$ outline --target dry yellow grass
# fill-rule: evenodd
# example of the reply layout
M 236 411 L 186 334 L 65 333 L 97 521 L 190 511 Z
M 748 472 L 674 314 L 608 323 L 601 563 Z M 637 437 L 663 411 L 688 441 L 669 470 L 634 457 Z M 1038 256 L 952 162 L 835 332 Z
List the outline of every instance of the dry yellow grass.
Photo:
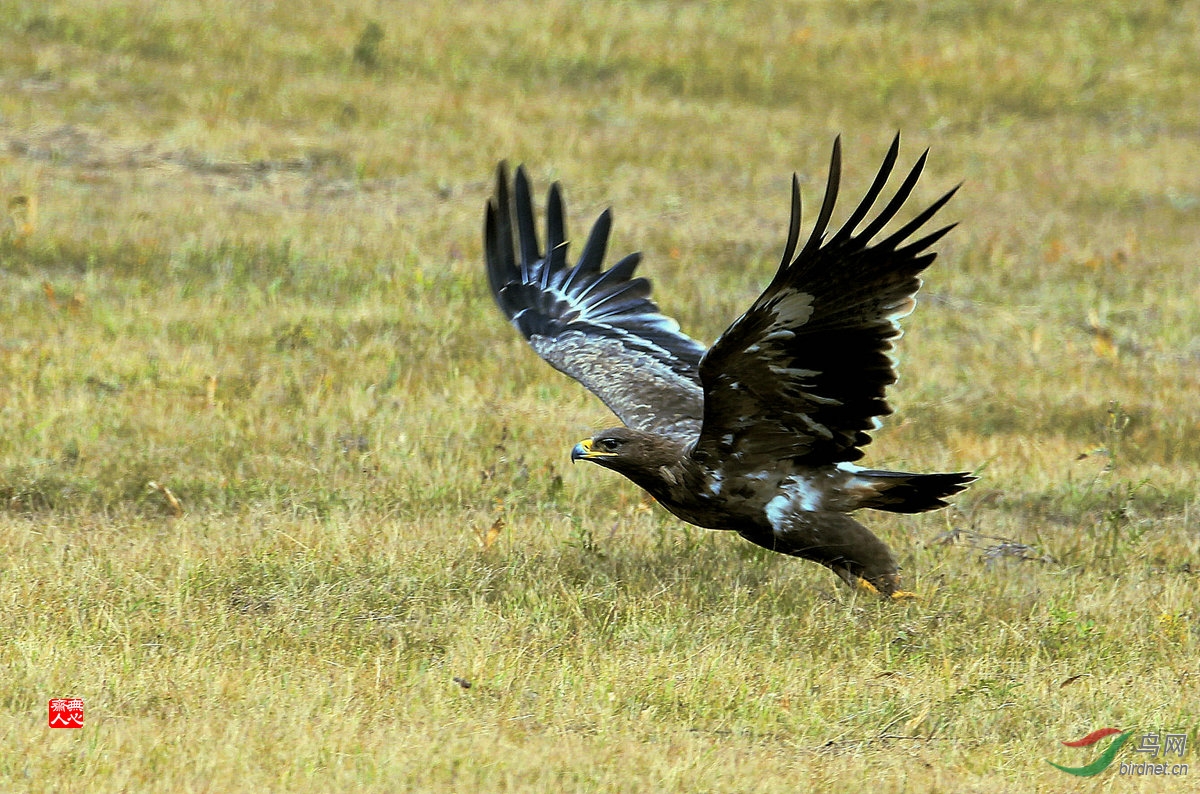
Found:
M 643 3 L 277 4 L 40 1 L 0 9 L 0 312 L 0 705 L 0 789 L 39 791 L 940 791 L 1188 791 L 1188 779 L 1070 778 L 1044 763 L 1087 760 L 1057 743 L 1105 725 L 1189 733 L 1188 762 L 1200 768 L 1200 368 L 1198 10 L 1184 3 Z M 789 174 L 799 171 L 810 207 L 816 201 L 833 135 L 844 135 L 846 197 L 863 190 L 897 128 L 907 160 L 933 149 L 918 202 L 965 181 L 945 216 L 963 222 L 946 240 L 906 331 L 894 415 L 869 449 L 870 463 L 923 470 L 979 469 L 983 479 L 942 514 L 870 517 L 896 550 L 921 600 L 891 607 L 843 591 L 825 571 L 675 522 L 615 475 L 566 463 L 571 444 L 612 419 L 593 398 L 537 360 L 490 304 L 480 258 L 482 208 L 497 159 L 527 162 L 539 186 L 562 178 L 576 235 L 609 203 L 617 212 L 613 251 L 643 250 L 659 303 L 697 337 L 713 340 L 769 279 L 784 238 Z M 88 725 L 78 732 L 46 729 L 45 701 L 66 694 L 85 698 Z

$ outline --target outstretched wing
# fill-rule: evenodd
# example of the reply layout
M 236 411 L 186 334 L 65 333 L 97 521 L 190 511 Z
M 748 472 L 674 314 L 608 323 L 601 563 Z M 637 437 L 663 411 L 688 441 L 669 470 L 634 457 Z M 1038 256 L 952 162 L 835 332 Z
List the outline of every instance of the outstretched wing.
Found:
M 487 204 L 484 239 L 490 287 L 500 308 L 542 358 L 592 391 L 630 428 L 690 439 L 698 435 L 704 402 L 697 369 L 705 347 L 681 333 L 677 322 L 661 313 L 650 299 L 650 281 L 632 277 L 641 254 L 628 255 L 607 270 L 601 270 L 612 221 L 608 209 L 596 221 L 576 265 L 569 266 L 563 202 L 559 184 L 551 185 L 547 205 L 547 247 L 544 254 L 538 242 L 529 181 L 523 167 L 517 169 L 514 192 L 510 202 L 507 168 L 503 162 L 498 166 L 496 194 Z
M 898 135 L 865 197 L 838 232 L 825 239 L 838 191 L 841 159 L 840 140 L 835 141 L 825 198 L 813 231 L 799 253 L 800 193 L 794 176 L 790 229 L 781 264 L 771 283 L 743 316 L 733 323 L 707 353 L 699 368 L 706 401 L 703 428 L 693 455 L 702 460 L 757 462 L 790 459 L 805 466 L 857 460 L 882 416 L 891 412 L 884 390 L 897 379 L 890 353 L 901 332 L 898 321 L 913 310 L 922 272 L 936 257 L 926 250 L 954 226 L 946 226 L 910 242 L 910 238 L 945 204 L 957 189 L 951 190 L 894 233 L 875 243 L 870 242 L 895 215 L 912 192 L 928 155 L 923 153 L 884 210 L 858 231 L 893 170 L 899 147 Z

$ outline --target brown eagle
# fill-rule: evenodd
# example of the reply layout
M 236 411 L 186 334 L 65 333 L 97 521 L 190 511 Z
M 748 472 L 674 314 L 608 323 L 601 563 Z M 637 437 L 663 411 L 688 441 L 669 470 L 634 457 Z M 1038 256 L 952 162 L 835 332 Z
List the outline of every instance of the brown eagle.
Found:
M 827 234 L 839 187 L 841 151 L 836 139 L 824 199 L 813 231 L 799 248 L 801 205 L 798 181 L 793 175 L 790 225 L 780 267 L 762 294 L 706 351 L 650 300 L 650 282 L 633 276 L 641 254 L 630 255 L 602 270 L 611 224 L 609 209 L 595 223 L 576 264 L 570 266 L 562 196 L 557 182 L 548 191 L 545 250 L 538 243 L 529 179 L 519 167 L 511 195 L 506 163 L 498 166 L 496 194 L 487 204 L 484 235 L 489 284 L 499 307 L 541 357 L 597 395 L 625 424 L 579 442 L 571 452 L 572 460 L 590 460 L 629 478 L 680 519 L 708 529 L 731 530 L 761 547 L 821 563 L 850 584 L 901 597 L 897 562 L 886 544 L 848 514 L 863 507 L 907 514 L 938 509 L 975 478 L 967 473 L 915 474 L 853 466 L 889 409 L 884 390 L 897 379 L 890 353 L 901 333 L 898 320 L 913 311 L 921 273 L 936 257 L 929 250 L 954 224 L 911 239 L 954 194 L 954 188 L 889 236 L 872 242 L 910 196 L 929 154 L 924 152 L 885 207 L 867 220 L 896 163 L 900 136 L 896 137 L 866 195 L 838 232 Z

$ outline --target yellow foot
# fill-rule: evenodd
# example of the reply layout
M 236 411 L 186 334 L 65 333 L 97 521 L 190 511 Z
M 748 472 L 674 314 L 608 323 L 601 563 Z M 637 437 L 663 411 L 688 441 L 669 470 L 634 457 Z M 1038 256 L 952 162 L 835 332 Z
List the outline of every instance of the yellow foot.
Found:
M 857 576 L 857 585 L 860 590 L 877 596 L 881 595 L 878 589 L 872 583 L 865 579 Z
M 857 576 L 857 586 L 861 591 L 881 597 L 885 597 L 874 584 L 863 578 Z M 919 595 L 913 592 L 897 590 L 892 592 L 886 597 L 896 601 L 918 599 Z

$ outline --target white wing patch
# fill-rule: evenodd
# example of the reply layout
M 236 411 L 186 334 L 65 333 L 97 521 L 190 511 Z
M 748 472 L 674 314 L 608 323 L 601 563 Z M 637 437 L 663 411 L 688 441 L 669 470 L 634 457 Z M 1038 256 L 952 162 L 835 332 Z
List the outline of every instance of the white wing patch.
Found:
M 787 294 L 778 299 L 771 308 L 775 318 L 772 327 L 777 328 L 797 327 L 807 322 L 813 312 L 812 302 L 814 297 L 807 293 L 795 291 Z
M 773 374 L 785 379 L 797 379 L 814 377 L 820 374 L 819 371 L 801 368 L 793 368 L 768 365 L 768 370 Z
M 765 506 L 765 512 L 769 523 L 775 533 L 781 533 L 785 531 L 784 522 L 787 512 L 791 505 L 791 498 L 786 494 L 780 494 L 771 499 Z
M 785 521 L 788 515 L 797 511 L 816 512 L 822 509 L 822 492 L 804 477 L 791 477 L 781 483 L 781 492 L 770 500 L 765 507 L 766 516 L 773 530 L 777 533 L 786 531 Z

